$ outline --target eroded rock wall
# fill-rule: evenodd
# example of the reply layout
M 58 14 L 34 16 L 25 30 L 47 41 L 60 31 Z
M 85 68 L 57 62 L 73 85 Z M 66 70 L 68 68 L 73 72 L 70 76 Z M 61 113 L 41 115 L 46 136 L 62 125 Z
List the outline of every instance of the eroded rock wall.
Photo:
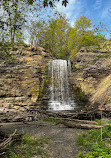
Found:
M 73 70 L 71 78 L 73 84 L 81 89 L 81 90 L 87 97 L 89 101 L 89 105 L 96 107 L 101 106 L 105 108 L 103 109 L 110 110 L 111 110 L 111 42 L 109 42 L 106 47 L 99 50 L 97 50 L 93 47 L 90 48 L 86 50 L 85 48 L 81 49 L 73 58 L 72 63 Z
M 21 111 L 23 112 L 30 109 L 32 107 L 38 108 L 37 101 L 39 95 L 45 80 L 46 74 L 46 70 L 47 64 L 50 59 L 50 58 L 46 52 L 44 52 L 44 49 L 40 47 L 33 47 L 15 46 L 15 48 L 14 49 L 10 48 L 9 50 L 11 54 L 12 53 L 15 60 L 12 62 L 1 61 L 0 66 L 0 112 L 4 112 L 5 113 L 9 111 L 19 112 Z

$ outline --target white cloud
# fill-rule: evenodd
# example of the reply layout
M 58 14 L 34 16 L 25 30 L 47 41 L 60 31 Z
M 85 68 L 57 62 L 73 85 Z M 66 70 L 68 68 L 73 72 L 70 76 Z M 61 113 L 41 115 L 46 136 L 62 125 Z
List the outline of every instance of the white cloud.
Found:
M 94 9 L 97 10 L 101 8 L 102 6 L 102 0 L 96 0 L 95 4 L 94 5 Z
M 61 5 L 61 0 L 60 2 L 56 4 L 56 9 L 60 12 L 66 14 L 67 18 L 71 19 L 70 20 L 71 27 L 72 26 L 73 26 L 75 21 L 78 16 L 79 18 L 81 11 L 82 13 L 83 5 L 80 0 L 70 0 L 67 2 L 69 2 L 67 6 L 65 7 Z
M 108 9 L 110 8 L 105 8 L 102 12 L 101 17 L 102 19 L 110 17 L 109 16 L 109 10 Z
M 56 6 L 58 11 L 62 12 L 66 14 L 68 18 L 70 17 L 73 11 L 74 8 L 75 10 L 75 5 L 77 0 L 69 0 L 69 5 L 68 3 L 67 7 L 65 7 L 61 5 L 61 0 L 59 3 L 58 2 Z

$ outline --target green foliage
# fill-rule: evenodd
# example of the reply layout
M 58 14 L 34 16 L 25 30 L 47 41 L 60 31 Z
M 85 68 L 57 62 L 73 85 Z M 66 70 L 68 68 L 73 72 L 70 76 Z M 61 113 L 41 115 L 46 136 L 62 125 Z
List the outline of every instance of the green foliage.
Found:
M 6 41 L 6 36 L 8 39 L 8 41 L 9 39 L 11 43 L 14 43 L 16 39 L 15 40 L 16 34 L 17 33 L 22 29 L 22 28 L 26 21 L 23 15 L 23 11 L 24 9 L 23 4 L 21 4 L 20 5 L 19 0 L 14 0 L 16 1 L 2 1 L 1 6 L 2 6 L 3 14 L 4 12 L 3 17 L 0 17 L 2 20 L 1 19 L 2 23 L 2 36 L 5 41 Z
M 78 155 L 79 158 L 84 158 L 84 156 L 82 152 L 79 152 Z
M 0 59 L 6 61 L 13 63 L 15 60 L 16 59 L 12 56 L 14 55 L 10 53 L 9 48 L 11 45 L 9 43 L 1 44 L 3 43 L 0 44 L 2 51 L 0 55 Z
M 78 19 L 76 19 L 75 26 L 75 30 L 80 34 L 81 34 L 89 30 L 92 26 L 91 19 L 89 19 L 85 16 L 80 16 L 80 18 Z
M 86 97 L 83 91 L 82 93 L 82 89 L 78 86 L 76 85 L 73 85 L 74 95 L 75 93 L 75 99 L 76 99 L 78 103 L 82 104 L 87 103 L 88 99 L 87 101 L 87 95 Z
M 19 44 L 24 44 L 24 37 L 22 32 L 18 32 L 18 34 L 17 32 L 15 36 L 16 38 L 16 43 Z
M 70 58 L 76 54 L 82 47 L 86 47 L 87 48 L 91 46 L 96 46 L 96 48 L 100 49 L 100 45 L 105 39 L 101 34 L 97 34 L 94 29 L 91 22 L 91 19 L 89 19 L 85 16 L 81 16 L 80 18 L 76 19 L 75 26 L 73 27 L 70 26 L 69 21 L 65 16 L 66 15 L 58 14 L 57 14 L 56 18 L 50 19 L 46 24 L 43 20 L 36 22 L 32 22 L 32 28 L 30 28 L 31 39 L 30 37 L 30 39 L 32 44 L 36 45 L 36 44 L 41 46 L 45 48 L 47 52 L 49 52 L 52 57 L 66 59 Z
M 48 155 L 44 150 L 44 145 L 49 144 L 49 142 L 48 138 L 42 138 L 44 137 L 39 138 L 32 136 L 28 134 L 24 134 L 26 135 L 23 135 L 21 143 L 17 144 L 14 146 L 9 146 L 9 149 L 7 153 L 6 151 L 5 158 L 31 158 L 33 156 L 42 155 L 40 156 L 45 157 L 47 158 L 48 156 Z
M 44 36 L 44 44 L 43 46 L 47 51 L 48 52 L 54 57 L 59 58 L 66 58 L 64 59 L 68 58 L 69 54 L 68 43 L 68 38 L 67 38 L 69 33 L 70 25 L 69 27 L 68 19 L 65 18 L 65 16 L 61 15 L 55 19 L 51 19 L 48 24 L 46 28 L 46 30 Z
M 105 99 L 104 105 L 110 104 L 111 103 L 111 99 L 107 99 L 106 101 Z
M 75 55 L 81 48 L 82 47 L 96 46 L 99 48 L 101 41 L 102 43 L 105 39 L 103 35 L 100 34 L 102 33 L 104 29 L 106 30 L 107 29 L 102 26 L 104 25 L 100 25 L 97 27 L 93 26 L 91 19 L 90 19 L 85 16 L 81 16 L 81 17 L 76 19 L 74 27 L 71 27 L 69 21 L 65 16 L 60 14 L 56 12 L 55 17 L 46 22 L 42 19 L 36 20 L 39 13 L 38 14 L 39 11 L 41 15 L 41 9 L 44 5 L 44 7 L 51 6 L 49 7 L 54 7 L 55 2 L 59 2 L 60 1 L 65 7 L 68 3 L 68 0 L 44 0 L 40 1 L 32 0 L 23 0 L 25 1 L 19 0 L 2 0 L 1 4 L 3 12 L 3 16 L 0 16 L 0 26 L 1 24 L 0 32 L 1 40 L 3 43 L 7 41 L 9 41 L 12 43 L 17 43 L 24 44 L 24 40 L 23 33 L 24 28 L 27 29 L 30 35 L 30 43 L 33 45 L 39 45 L 45 48 L 47 52 L 49 52 L 52 57 L 67 59 Z M 34 16 L 33 21 L 29 20 L 32 18 L 28 18 L 28 16 Z M 27 26 L 26 28 L 26 24 L 27 22 Z
M 31 26 L 29 26 L 30 38 L 30 43 L 33 45 L 39 45 L 40 46 L 44 44 L 44 39 L 43 39 L 45 31 L 46 24 L 44 20 L 40 20 L 38 21 L 31 21 Z
M 57 123 L 61 121 L 57 119 L 46 119 L 43 121 L 48 122 Z
M 12 147 L 10 145 L 8 152 L 6 152 L 5 157 L 6 158 L 17 158 L 17 156 L 14 152 Z
M 48 83 L 48 76 L 46 75 L 44 76 L 44 80 L 41 82 L 39 94 L 38 98 L 41 99 L 39 98 L 43 98 L 45 91 L 46 87 L 47 89 Z M 44 71 L 44 75 L 45 74 L 47 74 L 48 66 L 47 68 L 48 64 L 43 71 Z
M 73 61 L 72 67 L 75 71 L 76 69 L 76 67 L 74 62 Z
M 78 138 L 78 145 L 79 145 L 82 152 L 79 152 L 78 157 L 81 158 L 110 158 L 111 156 L 111 148 L 107 147 L 109 146 L 107 145 L 111 143 L 110 137 L 111 139 L 111 125 L 108 126 L 103 128 L 103 136 L 102 134 L 103 139 L 102 142 L 100 138 L 101 134 L 101 131 L 98 129 L 91 130 L 87 133 L 89 134 L 80 135 Z
M 81 16 L 80 18 L 76 20 L 75 24 L 75 28 L 72 28 L 70 34 L 68 38 L 69 40 L 69 44 L 68 46 L 70 50 L 71 54 L 70 56 L 72 57 L 74 55 L 83 47 L 86 47 L 87 48 L 91 46 L 95 46 L 99 49 L 100 49 L 100 45 L 104 40 L 105 42 L 105 38 L 100 34 L 96 34 L 96 33 L 92 26 L 91 19 L 89 19 L 85 16 Z

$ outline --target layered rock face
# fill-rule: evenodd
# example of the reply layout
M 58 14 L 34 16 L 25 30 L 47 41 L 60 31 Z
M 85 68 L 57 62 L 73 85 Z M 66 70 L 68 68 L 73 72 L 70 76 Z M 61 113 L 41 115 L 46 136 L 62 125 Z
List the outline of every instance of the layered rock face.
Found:
M 47 103 L 48 97 L 48 92 L 46 87 L 47 75 L 46 69 L 49 61 L 50 61 L 51 57 L 45 52 L 43 48 L 39 47 L 17 46 L 12 47 L 8 50 L 13 54 L 14 60 L 9 62 L 1 60 L 0 63 L 0 114 L 14 113 L 13 117 L 22 113 L 22 118 L 21 116 L 15 119 L 15 121 L 19 120 L 23 118 L 27 112 L 32 111 L 39 108 Z M 77 94 L 80 98 L 84 99 L 83 93 L 87 97 L 90 103 L 89 105 L 93 106 L 95 108 L 99 106 L 106 110 L 111 111 L 111 42 L 106 49 L 97 50 L 93 47 L 91 47 L 86 50 L 85 48 L 81 49 L 73 58 L 72 63 L 73 70 L 71 75 L 70 80 Z M 3 54 L 2 50 L 0 50 L 0 53 Z M 44 88 L 46 88 L 44 92 Z M 39 117 L 38 115 L 35 116 Z
M 4 112 L 5 113 L 9 111 L 16 112 L 23 112 L 28 110 L 32 107 L 38 108 L 37 107 L 37 100 L 41 90 L 43 86 L 46 75 L 46 66 L 50 58 L 46 52 L 44 52 L 43 48 L 39 47 L 33 47 L 15 46 L 15 48 L 14 49 L 10 48 L 9 50 L 13 55 L 15 60 L 12 62 L 7 62 L 1 61 L 0 66 L 0 112 Z
M 98 50 L 93 47 L 87 49 L 87 50 L 84 48 L 79 51 L 73 58 L 73 71 L 71 79 L 73 84 L 80 88 L 83 93 L 87 96 L 90 102 L 90 105 L 95 107 L 96 106 L 102 107 L 102 108 L 107 110 L 111 110 L 111 42 L 110 42 L 105 45 L 107 46 L 103 48 L 99 50 Z

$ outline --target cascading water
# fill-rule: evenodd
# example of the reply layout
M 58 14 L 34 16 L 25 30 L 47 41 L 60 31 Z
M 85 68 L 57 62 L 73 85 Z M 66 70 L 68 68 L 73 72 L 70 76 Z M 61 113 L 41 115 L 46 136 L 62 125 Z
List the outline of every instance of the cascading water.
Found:
M 72 95 L 70 88 L 68 79 L 68 75 L 70 75 L 71 71 L 71 65 L 70 60 L 65 60 L 57 59 L 59 60 L 54 60 L 50 61 L 48 69 L 50 80 L 50 99 L 48 103 L 48 110 L 54 111 L 65 110 L 74 110 L 76 108 L 76 104 L 73 99 L 71 93 Z

